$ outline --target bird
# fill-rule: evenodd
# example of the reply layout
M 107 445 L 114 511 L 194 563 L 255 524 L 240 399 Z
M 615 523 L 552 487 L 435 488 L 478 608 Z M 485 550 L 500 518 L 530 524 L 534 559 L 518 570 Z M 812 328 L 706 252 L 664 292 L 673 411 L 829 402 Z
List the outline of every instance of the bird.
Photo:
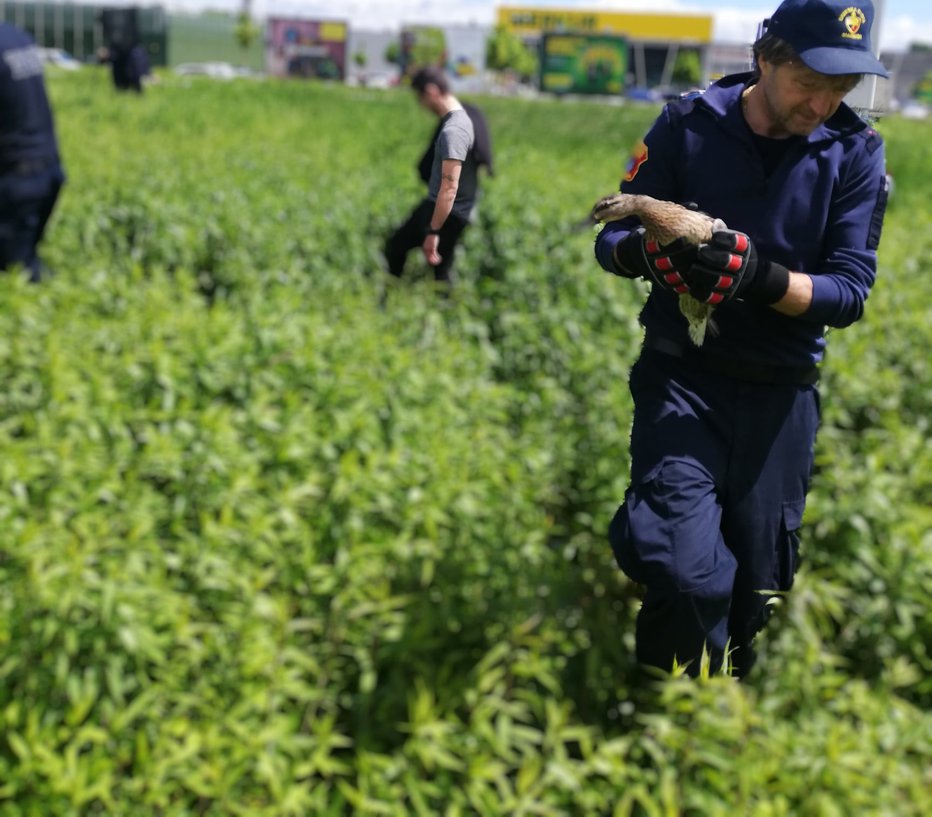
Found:
M 724 222 L 705 213 L 676 203 L 638 194 L 616 193 L 602 198 L 593 206 L 590 217 L 596 223 L 615 221 L 631 216 L 638 217 L 645 229 L 645 239 L 658 241 L 662 246 L 682 238 L 696 245 L 710 241 L 714 232 L 727 229 Z M 679 296 L 679 309 L 688 322 L 690 339 L 697 347 L 703 344 L 707 330 L 714 334 L 715 327 L 710 315 L 715 307 L 697 300 L 687 293 Z

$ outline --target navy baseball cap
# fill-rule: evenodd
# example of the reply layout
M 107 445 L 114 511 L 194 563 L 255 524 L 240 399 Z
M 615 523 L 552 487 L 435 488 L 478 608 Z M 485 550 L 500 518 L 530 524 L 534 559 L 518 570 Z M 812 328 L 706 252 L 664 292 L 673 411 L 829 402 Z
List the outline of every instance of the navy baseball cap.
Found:
M 785 0 L 771 16 L 766 32 L 778 37 L 790 45 L 808 67 L 817 72 L 828 75 L 855 74 L 874 74 L 888 78 L 888 73 L 880 61 L 873 54 L 870 35 L 875 16 L 874 4 L 869 0 L 858 2 L 827 0 Z

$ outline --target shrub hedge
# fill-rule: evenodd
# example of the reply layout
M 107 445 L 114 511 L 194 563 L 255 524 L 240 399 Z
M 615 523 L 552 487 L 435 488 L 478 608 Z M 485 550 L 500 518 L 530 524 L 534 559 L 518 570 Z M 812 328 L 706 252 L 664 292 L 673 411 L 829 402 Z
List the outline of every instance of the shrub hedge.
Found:
M 932 175 L 923 124 L 891 118 L 880 121 L 897 186 L 881 249 L 879 278 L 864 321 L 830 337 L 816 477 L 806 517 L 803 570 L 766 634 L 761 664 L 748 681 L 645 677 L 631 659 L 637 592 L 613 565 L 604 532 L 626 484 L 630 403 L 625 380 L 641 339 L 636 314 L 645 291 L 601 273 L 591 255 L 592 233 L 574 227 L 595 198 L 615 188 L 629 149 L 657 109 L 486 98 L 499 163 L 458 259 L 460 281 L 452 299 L 439 300 L 416 256 L 403 283 L 388 287 L 381 269 L 380 242 L 421 195 L 413 166 L 434 125 L 407 94 L 293 83 L 166 79 L 139 99 L 113 96 L 103 75 L 88 70 L 50 78 L 69 180 L 44 248 L 56 276 L 37 287 L 7 274 L 0 283 L 0 738 L 0 815 L 751 815 L 924 815 L 932 812 L 932 660 L 929 370 L 932 231 L 926 194 Z

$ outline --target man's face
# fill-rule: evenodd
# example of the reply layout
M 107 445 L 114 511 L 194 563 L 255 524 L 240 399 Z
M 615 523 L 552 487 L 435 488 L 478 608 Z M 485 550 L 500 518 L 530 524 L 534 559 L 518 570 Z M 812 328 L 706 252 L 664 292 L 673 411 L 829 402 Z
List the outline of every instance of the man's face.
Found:
M 420 105 L 431 112 L 435 112 L 440 94 L 436 85 L 432 83 L 427 83 L 423 91 L 417 93 L 417 100 Z
M 759 83 L 763 96 L 765 111 L 770 121 L 771 129 L 770 136 L 783 137 L 792 135 L 807 136 L 833 115 L 846 95 L 857 85 L 861 75 L 853 74 L 834 76 L 817 73 L 799 61 L 795 61 L 774 65 L 761 58 L 760 63 L 761 75 Z

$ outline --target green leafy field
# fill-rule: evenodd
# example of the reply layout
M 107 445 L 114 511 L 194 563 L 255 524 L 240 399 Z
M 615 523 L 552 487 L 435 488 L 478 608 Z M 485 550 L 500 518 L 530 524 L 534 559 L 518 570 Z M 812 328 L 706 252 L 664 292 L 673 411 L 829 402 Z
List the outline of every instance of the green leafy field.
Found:
M 436 296 L 423 263 L 412 255 L 409 280 L 388 288 L 381 271 L 381 241 L 421 195 L 413 167 L 435 123 L 406 94 L 289 83 L 166 81 L 140 98 L 119 97 L 94 73 L 50 78 L 69 180 L 44 248 L 57 277 L 35 288 L 10 275 L 0 281 L 0 816 L 18 815 L 563 815 L 903 817 L 932 814 L 932 543 L 929 350 L 932 346 L 931 215 L 932 155 L 926 124 L 890 118 L 880 122 L 897 185 L 881 248 L 879 279 L 862 323 L 832 334 L 822 389 L 824 417 L 796 587 L 762 636 L 762 660 L 749 680 L 646 680 L 631 661 L 637 590 L 616 569 L 604 535 L 627 482 L 630 411 L 627 374 L 641 340 L 636 315 L 646 290 L 602 273 L 592 257 L 592 233 L 572 229 L 596 198 L 615 189 L 629 150 L 657 109 L 484 98 L 499 163 L 458 261 L 460 284 L 449 302 Z

